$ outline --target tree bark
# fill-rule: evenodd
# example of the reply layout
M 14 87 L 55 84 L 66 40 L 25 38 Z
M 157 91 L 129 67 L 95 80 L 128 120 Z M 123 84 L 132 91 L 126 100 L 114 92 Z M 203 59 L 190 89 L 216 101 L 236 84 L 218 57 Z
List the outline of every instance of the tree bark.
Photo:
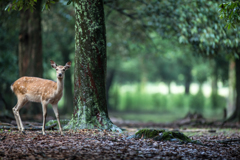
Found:
M 114 125 L 109 118 L 108 113 L 106 97 L 106 90 L 105 86 L 106 74 L 106 36 L 103 4 L 103 0 L 94 0 L 90 1 L 84 0 L 80 0 L 75 3 L 76 16 L 75 29 L 75 57 L 74 80 L 74 112 L 73 117 L 69 123 L 65 128 L 72 129 L 81 129 L 85 128 L 90 129 L 97 128 L 104 129 L 108 129 L 114 131 L 121 131 L 121 129 Z
M 19 75 L 20 77 L 25 76 L 31 76 L 42 77 L 43 73 L 42 60 L 42 46 L 41 25 L 41 0 L 38 0 L 35 6 L 35 10 L 32 12 L 29 10 L 24 11 L 24 8 L 21 12 L 20 10 L 20 17 L 21 21 L 20 23 L 19 44 Z
M 35 9 L 32 13 L 30 10 L 23 11 L 25 10 L 23 8 L 20 12 L 20 23 L 19 44 L 19 75 L 20 77 L 25 76 L 27 76 L 42 77 L 43 73 L 42 58 L 42 46 L 41 25 L 41 0 L 37 0 L 35 7 Z M 28 115 L 31 117 L 30 115 L 38 113 L 41 113 L 41 108 L 40 104 L 32 103 L 30 105 L 30 103 L 26 105 L 26 106 Z

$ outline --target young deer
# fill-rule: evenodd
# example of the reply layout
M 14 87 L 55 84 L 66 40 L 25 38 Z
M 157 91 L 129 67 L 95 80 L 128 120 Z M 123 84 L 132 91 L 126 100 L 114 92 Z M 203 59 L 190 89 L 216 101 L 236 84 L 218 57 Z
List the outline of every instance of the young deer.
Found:
M 56 69 L 57 77 L 57 82 L 45 79 L 34 77 L 22 77 L 15 81 L 11 86 L 12 91 L 14 92 L 17 97 L 18 101 L 14 108 L 13 106 L 13 111 L 19 131 L 24 133 L 24 129 L 20 116 L 19 111 L 28 101 L 33 102 L 39 102 L 42 104 L 43 114 L 43 123 L 42 130 L 44 136 L 45 134 L 45 124 L 47 113 L 47 106 L 49 103 L 52 104 L 53 109 L 59 125 L 60 132 L 63 136 L 63 134 L 59 118 L 58 109 L 58 103 L 61 98 L 63 93 L 64 75 L 65 71 L 71 67 L 71 62 L 67 62 L 65 66 L 58 66 L 55 62 L 51 60 L 51 66 Z

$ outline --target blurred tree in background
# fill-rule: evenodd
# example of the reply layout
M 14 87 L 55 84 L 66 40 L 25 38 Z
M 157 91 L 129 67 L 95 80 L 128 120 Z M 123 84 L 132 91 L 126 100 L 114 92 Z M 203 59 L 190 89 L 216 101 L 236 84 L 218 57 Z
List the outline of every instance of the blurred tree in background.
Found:
M 25 10 L 24 6 L 23 8 L 20 12 L 20 29 L 19 34 L 18 55 L 19 77 L 28 76 L 38 77 L 42 77 L 43 75 L 43 70 L 42 61 L 43 57 L 42 52 L 42 40 L 41 11 L 42 7 L 41 5 L 42 1 L 40 0 L 34 4 L 35 8 L 34 11 L 26 10 Z M 27 112 L 29 118 L 33 118 L 33 114 L 41 113 L 41 105 L 36 103 L 29 103 L 25 105 L 27 109 L 23 109 L 22 112 Z
M 5 6 L 10 2 L 7 1 L 0 1 L 0 9 L 1 7 L 0 14 L 0 62 L 0 83 L 1 81 L 0 88 L 0 109 L 2 114 L 12 112 L 12 107 L 15 105 L 13 100 L 14 96 L 9 88 L 9 87 L 14 80 L 17 79 L 18 75 L 18 60 L 17 56 L 18 50 L 18 37 L 19 29 L 16 24 L 19 24 L 19 13 L 14 11 L 14 12 L 9 13 L 4 10 Z
M 236 67 L 235 68 L 235 74 L 236 80 L 230 80 L 228 81 L 233 82 L 237 83 L 235 85 L 237 86 L 230 87 L 230 99 L 234 99 L 235 96 L 234 89 L 232 89 L 236 87 L 236 102 L 229 102 L 230 106 L 230 107 L 233 111 L 232 110 L 232 115 L 224 122 L 229 121 L 236 120 L 240 121 L 240 81 L 239 83 L 240 77 L 240 59 L 240 55 L 238 47 L 239 35 L 238 37 L 239 32 L 238 32 L 240 16 L 239 16 L 240 11 L 239 10 L 240 2 L 238 1 L 234 2 L 229 2 L 220 4 L 220 11 L 219 9 L 220 14 L 220 18 L 225 20 L 227 24 L 226 26 L 229 30 L 230 29 L 232 25 L 235 29 L 231 30 L 231 37 L 228 38 L 226 43 L 228 43 L 233 51 L 236 57 L 235 62 Z M 235 44 L 233 43 L 231 43 L 230 38 L 235 40 Z M 233 77 L 232 74 L 230 74 L 230 77 Z M 230 69 L 232 69 L 232 63 Z M 234 85 L 234 83 L 231 83 L 231 85 Z

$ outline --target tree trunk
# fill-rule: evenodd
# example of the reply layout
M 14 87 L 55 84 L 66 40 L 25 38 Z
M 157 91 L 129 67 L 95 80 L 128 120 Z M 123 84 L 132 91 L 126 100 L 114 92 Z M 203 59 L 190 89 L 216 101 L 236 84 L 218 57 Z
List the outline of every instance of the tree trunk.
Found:
M 76 11 L 75 36 L 75 57 L 74 80 L 74 112 L 73 117 L 69 123 L 65 128 L 72 129 L 85 129 L 83 128 L 91 129 L 96 128 L 105 129 L 109 129 L 113 131 L 122 131 L 118 127 L 113 124 L 109 118 L 108 113 L 106 97 L 105 81 L 106 79 L 106 36 L 103 4 L 103 0 L 96 0 L 88 1 L 84 0 L 80 0 L 75 3 L 76 7 Z
M 42 60 L 42 46 L 41 25 L 41 0 L 38 0 L 35 6 L 35 10 L 32 12 L 29 10 L 24 11 L 24 10 L 20 11 L 20 17 L 21 21 L 20 24 L 19 45 L 19 75 L 20 77 L 25 76 L 31 76 L 42 77 L 43 73 Z
M 232 60 L 230 60 L 229 67 L 229 81 L 228 79 L 229 85 L 229 91 L 227 103 L 227 117 L 229 117 L 234 113 L 236 98 L 236 96 L 235 87 L 236 89 L 235 82 L 236 84 L 235 80 L 236 76 L 235 75 L 235 62 L 232 58 Z
M 143 93 L 145 92 L 145 88 L 147 83 L 147 71 L 144 60 L 145 57 L 141 56 L 140 57 L 140 66 L 141 72 L 140 87 L 140 92 Z
M 192 79 L 191 70 L 191 66 L 187 65 L 185 67 L 185 75 L 184 73 L 185 81 L 185 93 L 187 96 L 190 92 L 190 87 Z
M 218 93 L 218 84 L 217 86 L 218 78 L 218 66 L 215 64 L 217 63 L 216 60 L 211 60 L 210 63 L 211 68 L 213 69 L 211 74 L 212 78 L 211 86 L 212 92 L 213 93 Z
M 35 7 L 35 9 L 32 13 L 30 10 L 23 11 L 25 10 L 23 8 L 20 12 L 20 23 L 19 44 L 19 75 L 20 77 L 25 76 L 29 76 L 42 77 L 43 73 L 42 58 L 42 46 L 41 25 L 41 0 L 37 0 Z M 40 104 L 33 103 L 26 104 L 27 108 L 28 115 L 31 115 L 35 113 L 41 113 L 41 111 Z M 35 107 L 38 106 L 37 108 Z
M 234 110 L 232 115 L 226 120 L 225 119 L 224 123 L 228 121 L 238 121 L 239 123 L 240 119 L 240 59 L 238 58 L 236 58 L 235 61 L 235 67 L 236 65 L 235 69 L 236 83 L 236 106 Z

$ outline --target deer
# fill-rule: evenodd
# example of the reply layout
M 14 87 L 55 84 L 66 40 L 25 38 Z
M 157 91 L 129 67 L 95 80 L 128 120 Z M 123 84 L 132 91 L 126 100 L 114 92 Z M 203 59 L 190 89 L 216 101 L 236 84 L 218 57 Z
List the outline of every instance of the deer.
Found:
M 17 103 L 13 108 L 13 113 L 16 120 L 17 125 L 20 132 L 25 134 L 24 129 L 19 112 L 20 109 L 28 102 L 34 102 L 41 103 L 42 105 L 43 115 L 43 119 L 42 132 L 44 136 L 45 134 L 45 125 L 47 113 L 47 108 L 48 104 L 51 104 L 56 117 L 61 135 L 63 135 L 63 133 L 59 118 L 58 107 L 58 103 L 62 97 L 63 93 L 64 83 L 64 77 L 65 71 L 71 67 L 71 61 L 67 62 L 65 66 L 57 65 L 54 61 L 50 60 L 52 68 L 56 69 L 57 82 L 51 80 L 35 77 L 29 77 L 25 76 L 20 78 L 14 82 L 11 86 L 11 90 L 13 91 L 17 98 Z

